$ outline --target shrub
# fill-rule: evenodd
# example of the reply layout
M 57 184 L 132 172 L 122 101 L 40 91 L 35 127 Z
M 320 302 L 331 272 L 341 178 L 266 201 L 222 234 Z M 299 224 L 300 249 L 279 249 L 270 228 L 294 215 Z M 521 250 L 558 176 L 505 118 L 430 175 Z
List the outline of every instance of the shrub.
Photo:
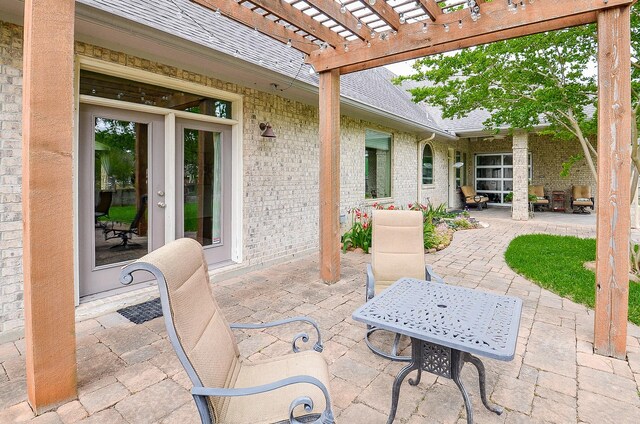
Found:
M 343 252 L 346 252 L 348 248 L 352 247 L 355 248 L 362 248 L 367 254 L 372 243 L 371 242 L 372 232 L 370 216 L 365 212 L 361 211 L 358 207 L 349 211 L 352 217 L 352 227 L 342 237 L 343 246 L 342 247 Z

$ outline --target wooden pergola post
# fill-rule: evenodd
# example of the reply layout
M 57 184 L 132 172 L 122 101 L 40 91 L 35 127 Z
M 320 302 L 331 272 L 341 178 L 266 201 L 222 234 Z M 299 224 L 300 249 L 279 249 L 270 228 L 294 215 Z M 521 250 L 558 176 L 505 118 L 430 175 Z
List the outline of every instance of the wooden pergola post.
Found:
M 621 359 L 626 357 L 626 345 L 628 306 L 629 272 L 630 185 L 631 114 L 630 57 L 630 6 L 602 10 L 598 14 L 598 147 L 597 235 L 595 332 L 594 346 L 596 353 Z
M 73 196 L 72 153 L 74 121 L 73 116 L 74 34 L 75 0 L 25 0 L 24 23 L 22 185 L 24 248 L 23 253 L 27 389 L 29 402 L 36 413 L 41 413 L 61 403 L 76 397 L 76 359 L 73 255 Z
M 340 75 L 338 69 L 320 73 L 319 86 L 319 127 L 320 149 L 319 190 L 320 211 L 319 220 L 320 246 L 320 276 L 323 281 L 331 283 L 336 282 L 340 279 L 340 243 L 339 220 L 340 188 Z

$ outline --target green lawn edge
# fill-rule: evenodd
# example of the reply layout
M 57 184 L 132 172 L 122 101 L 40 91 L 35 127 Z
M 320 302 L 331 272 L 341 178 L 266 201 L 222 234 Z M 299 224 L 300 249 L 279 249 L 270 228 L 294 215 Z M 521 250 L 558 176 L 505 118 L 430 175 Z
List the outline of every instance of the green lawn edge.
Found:
M 505 260 L 509 267 L 532 282 L 559 295 L 591 308 L 595 306 L 595 273 L 584 268 L 584 262 L 594 261 L 596 257 L 596 246 L 595 239 L 543 234 L 520 235 L 512 240 L 505 253 Z M 630 281 L 629 286 L 629 321 L 640 326 L 640 284 Z

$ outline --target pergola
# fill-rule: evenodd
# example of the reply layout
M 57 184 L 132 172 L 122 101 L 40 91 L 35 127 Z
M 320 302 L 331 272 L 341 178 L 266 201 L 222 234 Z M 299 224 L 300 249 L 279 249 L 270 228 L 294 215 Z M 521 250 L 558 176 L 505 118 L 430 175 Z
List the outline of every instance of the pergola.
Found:
M 320 152 L 320 274 L 323 281 L 334 282 L 340 278 L 339 219 L 340 176 L 340 75 L 396 62 L 502 40 L 594 22 L 598 23 L 598 105 L 598 183 L 595 348 L 599 354 L 625 359 L 628 303 L 631 108 L 630 73 L 630 7 L 635 0 L 450 0 L 438 2 L 430 0 L 191 0 L 300 50 L 319 74 Z M 27 380 L 29 403 L 38 412 L 76 396 L 76 368 L 73 278 L 73 231 L 58 232 L 54 241 L 50 236 L 51 228 L 73 228 L 72 148 L 74 133 L 74 0 L 25 0 L 23 155 L 24 267 L 25 294 Z

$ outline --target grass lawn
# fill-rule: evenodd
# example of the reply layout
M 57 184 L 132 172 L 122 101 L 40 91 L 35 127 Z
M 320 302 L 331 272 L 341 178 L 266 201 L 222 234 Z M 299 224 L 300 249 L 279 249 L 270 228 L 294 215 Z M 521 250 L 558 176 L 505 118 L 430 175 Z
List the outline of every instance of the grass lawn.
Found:
M 100 221 L 112 221 L 124 223 L 131 223 L 135 217 L 136 211 L 135 205 L 130 205 L 126 206 L 112 206 L 109 211 L 109 217 L 100 217 Z M 185 206 L 185 231 L 192 232 L 197 230 L 197 203 L 187 203 Z
M 505 258 L 508 265 L 517 272 L 546 289 L 577 302 L 593 308 L 595 303 L 595 273 L 582 267 L 584 262 L 594 261 L 596 256 L 596 248 L 595 239 L 583 239 L 574 237 L 537 234 L 518 236 L 509 245 L 505 254 Z M 640 284 L 630 281 L 629 288 L 629 320 L 634 323 L 640 325 Z

